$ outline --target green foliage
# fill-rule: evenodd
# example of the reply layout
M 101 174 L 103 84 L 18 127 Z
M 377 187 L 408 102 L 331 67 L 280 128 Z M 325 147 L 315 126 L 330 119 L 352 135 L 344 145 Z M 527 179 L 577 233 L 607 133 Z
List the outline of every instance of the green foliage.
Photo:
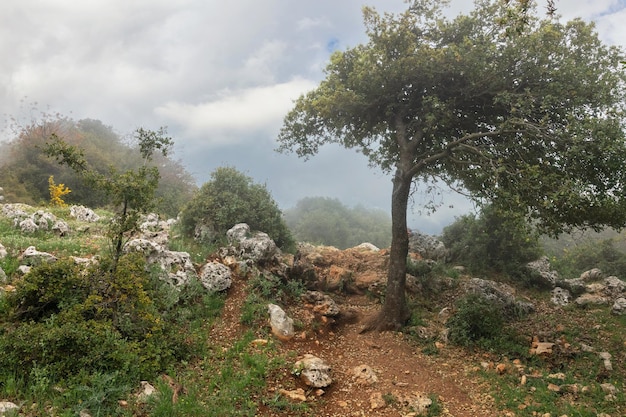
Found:
M 381 210 L 369 210 L 360 206 L 349 208 L 343 205 L 339 200 L 320 197 L 310 197 L 299 200 L 295 207 L 285 211 L 285 221 L 293 233 L 296 240 L 301 241 L 332 246 L 342 249 L 356 246 L 361 243 L 368 242 L 382 248 L 388 247 L 391 241 L 391 220 L 388 214 Z
M 496 208 L 487 206 L 482 209 L 479 216 L 471 215 L 465 215 L 459 218 L 452 224 L 443 229 L 442 240 L 449 250 L 450 261 L 465 266 L 474 274 L 506 274 L 512 276 L 519 276 L 520 267 L 530 261 L 538 259 L 543 253 L 537 235 L 523 218 L 502 212 Z
M 221 167 L 212 172 L 210 181 L 204 184 L 185 207 L 181 213 L 180 220 L 183 231 L 187 236 L 194 237 L 208 243 L 223 242 L 227 231 L 237 223 L 247 223 L 252 230 L 265 232 L 272 238 L 281 249 L 289 251 L 295 249 L 295 244 L 288 228 L 277 205 L 264 185 L 255 184 L 251 178 L 231 167 Z
M 457 309 L 453 316 L 451 316 L 447 323 L 449 330 L 449 340 L 454 343 L 463 346 L 474 346 L 484 341 L 499 337 L 503 332 L 505 322 L 504 319 L 502 309 L 493 303 L 477 295 L 470 294 L 457 302 Z
M 87 119 L 76 121 L 56 115 L 42 114 L 40 120 L 26 126 L 17 126 L 17 136 L 9 142 L 0 144 L 0 175 L 6 201 L 30 204 L 38 204 L 48 200 L 49 193 L 47 180 L 51 174 L 58 181 L 69 186 L 72 191 L 67 197 L 67 204 L 80 204 L 94 208 L 105 207 L 109 202 L 105 194 L 91 184 L 82 180 L 69 167 L 57 165 L 43 154 L 43 149 L 52 134 L 62 138 L 70 145 L 80 147 L 84 152 L 84 158 L 91 168 L 103 175 L 108 174 L 112 168 L 119 172 L 134 169 L 144 164 L 141 153 L 142 145 L 139 137 L 144 136 L 149 146 L 155 138 L 150 135 L 165 134 L 163 129 L 153 132 L 139 129 L 130 141 L 125 141 L 109 127 L 96 120 Z M 190 199 L 193 192 L 197 188 L 192 177 L 179 162 L 159 153 L 154 157 L 154 166 L 158 166 L 161 180 L 155 194 L 157 198 L 156 207 L 158 211 L 171 217 L 176 217 L 184 203 Z M 163 142 L 154 148 L 158 150 L 167 143 Z
M 267 314 L 267 307 L 268 303 L 284 305 L 299 299 L 305 290 L 302 282 L 297 280 L 286 280 L 278 276 L 269 274 L 257 274 L 249 281 L 250 290 L 241 310 L 241 323 L 248 325 L 260 324 L 263 319 Z
M 589 241 L 566 250 L 550 264 L 564 277 L 577 277 L 583 272 L 595 268 L 599 268 L 605 276 L 614 275 L 621 278 L 626 277 L 626 253 L 616 247 L 616 239 L 606 239 L 598 241 Z
M 109 199 L 109 203 L 116 207 L 117 211 L 115 218 L 110 222 L 109 235 L 114 245 L 114 260 L 119 259 L 126 238 L 139 227 L 137 222 L 141 214 L 145 214 L 151 211 L 155 204 L 155 192 L 157 188 L 160 176 L 158 167 L 147 165 L 152 161 L 153 151 L 160 150 L 163 156 L 167 155 L 168 150 L 172 145 L 172 139 L 166 136 L 166 132 L 163 127 L 157 132 L 148 131 L 140 128 L 136 132 L 135 138 L 138 142 L 141 155 L 144 163 L 138 168 L 119 173 L 112 165 L 107 174 L 102 174 L 90 166 L 84 156 L 84 150 L 68 144 L 54 133 L 50 136 L 50 140 L 44 145 L 44 154 L 50 157 L 54 157 L 62 165 L 66 165 L 82 177 L 90 186 L 103 192 Z

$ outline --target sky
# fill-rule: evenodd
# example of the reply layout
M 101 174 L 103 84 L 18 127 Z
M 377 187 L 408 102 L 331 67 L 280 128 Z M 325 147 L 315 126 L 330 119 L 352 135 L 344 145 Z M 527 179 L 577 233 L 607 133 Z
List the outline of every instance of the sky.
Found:
M 376 168 L 369 167 L 365 156 L 335 145 L 323 147 L 319 154 L 304 162 L 294 154 L 278 154 L 276 138 L 284 118 L 298 96 L 318 86 L 331 53 L 366 42 L 361 9 L 370 5 L 380 12 L 400 12 L 408 5 L 402 0 L 229 0 L 3 0 L 0 4 L 0 114 L 5 119 L 14 118 L 25 124 L 43 112 L 57 113 L 78 120 L 86 118 L 101 120 L 121 135 L 129 135 L 138 127 L 155 130 L 165 125 L 175 142 L 174 159 L 179 159 L 200 185 L 209 180 L 211 172 L 221 166 L 232 166 L 266 186 L 282 210 L 293 207 L 301 198 L 318 196 L 338 199 L 346 205 L 390 211 L 391 179 Z M 626 45 L 626 0 L 555 0 L 558 12 L 564 20 L 576 17 L 595 22 L 602 41 L 619 46 Z M 440 195 L 427 195 L 421 188 L 416 191 L 408 219 L 411 229 L 436 235 L 457 216 L 471 212 L 474 208 L 464 197 L 444 189 Z M 471 0 L 452 0 L 446 14 L 452 16 L 472 9 Z M 420 206 L 432 197 L 442 204 L 433 214 L 421 213 Z M 3 131 L 2 139 L 10 138 L 9 130 Z

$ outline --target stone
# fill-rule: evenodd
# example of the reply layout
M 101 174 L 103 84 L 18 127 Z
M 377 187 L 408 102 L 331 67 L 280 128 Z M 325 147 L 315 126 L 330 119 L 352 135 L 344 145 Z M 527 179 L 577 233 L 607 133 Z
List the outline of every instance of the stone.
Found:
M 292 400 L 300 401 L 303 402 L 307 401 L 306 395 L 304 389 L 302 388 L 298 388 L 294 390 L 279 389 L 279 393 L 284 396 Z
M 34 266 L 42 264 L 48 262 L 53 262 L 57 260 L 55 256 L 49 253 L 37 251 L 34 246 L 30 246 L 21 254 L 19 258 L 25 265 L 30 266 Z
M 14 403 L 9 401 L 0 401 L 0 415 L 3 415 L 2 416 L 6 413 L 16 412 L 18 411 L 20 407 Z
M 142 402 L 146 402 L 151 396 L 155 395 L 157 391 L 156 388 L 147 381 L 140 381 L 141 389 L 141 390 L 137 395 L 139 401 Z
M 466 291 L 477 295 L 485 299 L 501 306 L 505 312 L 516 315 L 520 313 L 529 313 L 535 311 L 535 306 L 530 302 L 522 300 L 518 300 L 515 295 L 515 289 L 507 284 L 497 282 L 478 278 L 471 278 L 466 284 Z
M 206 264 L 200 269 L 199 278 L 204 288 L 211 293 L 224 291 L 232 286 L 232 277 L 230 268 L 216 261 L 213 261 Z
M 609 276 L 604 280 L 604 284 L 603 293 L 610 298 L 613 299 L 619 298 L 626 290 L 626 282 L 622 281 L 622 280 L 615 276 Z
M 606 352 L 600 352 L 598 354 L 601 360 L 603 360 L 603 365 L 606 371 L 612 371 L 613 369 L 611 361 L 612 356 L 610 353 Z
M 526 268 L 528 269 L 529 273 L 533 275 L 533 281 L 537 281 L 541 285 L 548 288 L 554 288 L 556 284 L 559 279 L 559 276 L 557 271 L 552 270 L 549 260 L 547 256 L 544 256 L 539 259 L 526 264 Z
M 323 360 L 311 354 L 305 354 L 303 358 L 299 360 L 294 364 L 293 371 L 295 375 L 299 376 L 305 385 L 315 388 L 323 388 L 332 384 L 332 368 Z
M 258 232 L 250 237 L 250 229 L 248 225 L 244 223 L 240 223 L 227 231 L 227 238 L 231 246 L 228 250 L 228 254 L 232 251 L 238 259 L 248 260 L 254 263 L 268 263 L 275 262 L 280 255 L 280 251 L 273 240 L 266 233 Z
M 371 251 L 376 252 L 380 251 L 380 249 L 374 245 L 368 242 L 364 242 L 355 247 L 354 248 L 354 249 L 362 251 Z
M 559 287 L 555 287 L 551 292 L 551 302 L 558 306 L 565 306 L 569 304 L 571 300 L 571 296 L 570 292 L 566 289 Z
M 426 415 L 428 411 L 432 404 L 432 400 L 424 393 L 420 392 L 416 392 L 408 395 L 400 394 L 396 395 L 400 404 L 404 406 L 413 410 L 416 416 L 422 415 Z
M 387 405 L 382 393 L 380 392 L 375 392 L 373 393 L 372 393 L 369 400 L 370 400 L 370 409 L 372 410 L 381 409 L 385 407 Z
M 580 296 L 574 300 L 575 304 L 580 307 L 584 307 L 592 305 L 606 305 L 609 303 L 609 299 L 601 295 L 597 294 L 589 293 L 585 293 Z
M 357 385 L 365 386 L 369 386 L 373 385 L 378 382 L 378 378 L 376 374 L 372 368 L 367 365 L 363 364 L 352 368 L 351 373 L 353 379 Z
M 424 259 L 433 260 L 439 262 L 445 261 L 448 255 L 448 251 L 444 243 L 439 240 L 434 236 L 423 234 L 416 232 L 409 231 L 409 252 L 417 253 Z
M 81 205 L 74 205 L 70 207 L 70 216 L 75 218 L 76 220 L 86 222 L 96 222 L 100 220 L 100 216 L 99 216 L 92 210 L 88 208 Z
M 570 279 L 562 280 L 558 282 L 558 286 L 569 291 L 572 295 L 578 296 L 582 294 L 587 290 L 586 283 L 583 279 L 579 278 L 574 279 Z
M 619 391 L 613 384 L 609 383 L 601 383 L 600 386 L 602 390 L 605 394 L 616 395 Z
M 336 302 L 328 295 L 318 291 L 306 291 L 301 297 L 303 301 L 311 306 L 313 312 L 325 316 L 330 317 L 334 317 L 340 315 L 340 311 L 338 306 Z
M 617 299 L 616 299 L 612 307 L 612 313 L 617 315 L 621 315 L 626 314 L 626 298 L 622 297 L 621 297 Z
M 275 336 L 281 340 L 286 341 L 291 340 L 295 334 L 294 332 L 293 319 L 287 316 L 287 315 L 283 309 L 277 305 L 273 304 L 268 304 L 268 312 L 270 316 L 270 324 L 272 332 Z
M 4 270 L 3 270 L 1 266 L 0 267 L 0 284 L 6 284 L 8 279 L 6 274 Z
M 594 268 L 592 269 L 584 272 L 580 275 L 580 279 L 583 281 L 587 282 L 600 280 L 602 277 L 602 273 L 600 269 L 598 268 Z
M 19 222 L 19 227 L 22 233 L 33 233 L 40 229 L 38 225 L 37 225 L 33 219 L 29 218 L 26 219 Z
M 5 247 L 1 244 L 0 245 L 0 259 L 4 259 L 7 255 L 8 257 L 8 253 Z
M 61 220 L 57 220 L 52 226 L 52 232 L 54 232 L 57 236 L 61 237 L 66 236 L 68 235 L 70 231 L 70 227 L 69 226 L 65 221 Z

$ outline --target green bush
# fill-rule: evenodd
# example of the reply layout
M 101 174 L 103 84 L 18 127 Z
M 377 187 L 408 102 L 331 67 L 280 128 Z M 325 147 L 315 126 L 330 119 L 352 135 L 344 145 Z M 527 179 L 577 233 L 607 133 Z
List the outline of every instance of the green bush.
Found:
M 459 300 L 455 314 L 451 316 L 447 323 L 449 328 L 449 340 L 453 343 L 463 346 L 473 346 L 486 339 L 492 339 L 501 335 L 505 324 L 502 309 L 493 303 L 480 296 L 471 294 Z
M 528 262 L 540 258 L 542 251 L 537 235 L 524 219 L 512 216 L 501 212 L 491 207 L 484 207 L 479 217 L 472 215 L 462 216 L 449 226 L 444 228 L 442 240 L 448 249 L 451 262 L 464 265 L 474 274 L 480 274 L 503 273 L 516 277 L 520 275 L 520 268 Z
M 626 277 L 626 254 L 615 247 L 615 242 L 612 238 L 599 241 L 589 241 L 584 244 L 576 246 L 564 252 L 563 255 L 555 260 L 552 265 L 563 277 L 577 277 L 583 272 L 595 268 L 599 268 L 606 276 L 613 275 L 623 278 Z
M 282 217 L 282 213 L 264 185 L 255 184 L 251 178 L 231 167 L 219 167 L 211 175 L 211 180 L 203 185 L 181 212 L 180 220 L 183 231 L 187 236 L 194 236 L 208 243 L 213 243 L 223 241 L 228 230 L 238 223 L 247 223 L 252 230 L 266 232 L 282 250 L 291 251 L 295 249 L 295 243 Z

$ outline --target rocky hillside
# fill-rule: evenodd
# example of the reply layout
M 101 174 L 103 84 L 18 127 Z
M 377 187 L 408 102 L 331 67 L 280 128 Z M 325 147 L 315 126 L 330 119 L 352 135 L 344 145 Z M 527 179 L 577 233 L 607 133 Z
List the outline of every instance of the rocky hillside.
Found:
M 203 369 L 244 340 L 246 354 L 271 356 L 279 365 L 263 373 L 263 388 L 243 394 L 253 414 L 243 411 L 243 404 L 225 415 L 419 416 L 424 415 L 476 416 L 481 415 L 524 416 L 626 416 L 625 386 L 626 345 L 624 312 L 626 285 L 619 277 L 605 277 L 600 270 L 584 271 L 580 277 L 564 278 L 552 271 L 546 258 L 529 265 L 528 272 L 543 290 L 527 289 L 505 280 L 494 281 L 468 275 L 462 266 L 446 264 L 442 247 L 430 237 L 413 240 L 407 287 L 413 315 L 404 332 L 362 333 L 364 321 L 379 310 L 384 293 L 388 253 L 367 243 L 348 250 L 300 244 L 296 255 L 282 254 L 265 233 L 252 233 L 244 223 L 228 231 L 229 244 L 197 263 L 188 252 L 170 250 L 173 222 L 150 216 L 144 219 L 140 233 L 126 244 L 127 253 L 141 253 L 171 287 L 181 289 L 197 278 L 206 292 L 221 293 L 225 303 L 219 320 L 209 324 L 206 355 L 178 365 L 178 379 L 164 373 L 161 377 L 145 381 L 117 398 L 118 415 L 157 415 L 147 397 L 168 394 L 173 405 L 199 394 L 207 407 L 220 391 L 210 387 L 216 375 L 204 375 Z M 27 206 L 3 205 L 2 216 L 10 220 L 23 239 L 0 237 L 0 256 L 11 269 L 7 275 L 0 270 L 0 298 L 15 291 L 31 268 L 67 256 L 67 249 L 45 250 L 25 243 L 30 235 L 39 243 L 44 235 L 60 239 L 78 238 L 84 243 L 74 257 L 76 264 L 98 262 L 86 249 L 102 243 L 97 215 L 84 207 L 71 208 L 67 219 Z M 0 392 L 0 414 L 13 408 L 18 415 L 30 415 L 32 397 L 9 391 L 6 381 Z M 80 411 L 82 417 L 96 414 L 86 408 Z

